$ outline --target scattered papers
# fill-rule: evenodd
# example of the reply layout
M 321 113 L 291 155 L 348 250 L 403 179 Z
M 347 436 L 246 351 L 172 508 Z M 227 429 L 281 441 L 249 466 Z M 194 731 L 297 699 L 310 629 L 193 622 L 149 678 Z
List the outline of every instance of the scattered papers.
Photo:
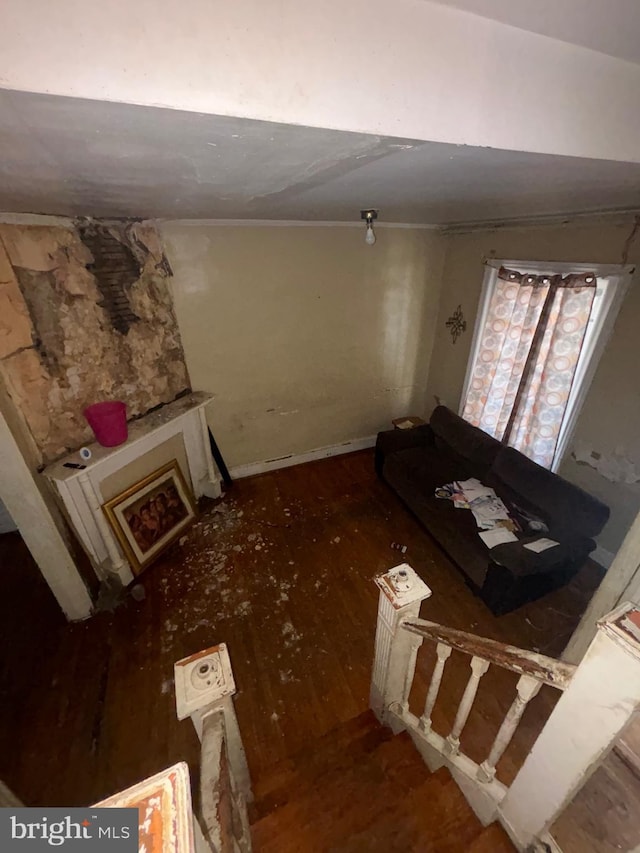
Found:
M 540 553 L 553 547 L 557 546 L 559 543 L 555 541 L 548 538 L 542 538 L 533 542 L 525 544 L 523 547 L 527 549 L 536 553 Z
M 471 509 L 479 530 L 496 532 L 496 536 L 485 541 L 483 534 L 479 534 L 489 547 L 509 541 L 518 541 L 513 534 L 513 529 L 519 529 L 515 522 L 511 519 L 507 507 L 491 487 L 485 486 L 479 479 L 471 478 L 466 480 L 443 485 L 435 490 L 435 497 L 443 499 L 448 499 L 452 501 L 456 509 Z
M 517 541 L 517 537 L 510 531 L 503 527 L 497 527 L 493 529 L 479 532 L 479 536 L 487 546 L 490 549 L 500 544 Z
M 458 509 L 471 509 L 470 505 L 464 498 L 459 495 L 454 495 L 453 497 L 454 507 Z
M 495 493 L 493 489 L 484 485 L 477 478 L 471 478 L 464 481 L 459 481 L 457 484 L 459 488 L 465 495 L 467 501 L 471 502 L 478 498 L 487 497 L 495 497 Z
M 470 508 L 474 516 L 478 527 L 482 529 L 492 529 L 497 526 L 498 521 L 509 519 L 508 511 L 502 500 L 494 494 L 492 495 L 478 497 L 470 502 Z

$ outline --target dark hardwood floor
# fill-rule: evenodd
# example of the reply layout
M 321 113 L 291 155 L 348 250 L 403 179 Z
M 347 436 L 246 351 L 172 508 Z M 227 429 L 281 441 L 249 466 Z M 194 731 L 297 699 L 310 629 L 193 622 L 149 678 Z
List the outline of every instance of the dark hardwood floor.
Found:
M 423 617 L 552 655 L 560 653 L 601 577 L 597 566 L 588 564 L 568 587 L 502 618 L 495 618 L 468 589 L 458 571 L 388 489 L 375 478 L 370 450 L 238 481 L 220 502 L 209 502 L 182 545 L 176 545 L 141 577 L 147 596 L 141 603 L 129 598 L 112 613 L 101 613 L 85 623 L 66 625 L 18 537 L 0 544 L 0 639 L 1 643 L 0 776 L 27 805 L 79 805 L 97 801 L 176 761 L 187 760 L 197 783 L 199 746 L 190 721 L 176 721 L 173 688 L 173 661 L 221 641 L 228 643 L 238 689 L 236 707 L 252 774 L 258 780 L 268 768 L 367 708 L 378 595 L 371 577 L 403 560 L 390 546 L 393 541 L 409 546 L 405 558 L 431 586 L 434 595 L 422 605 Z M 492 669 L 485 678 L 463 739 L 463 748 L 475 758 L 482 759 L 512 698 L 515 676 Z M 528 709 L 519 735 L 500 765 L 499 774 L 507 783 L 546 717 L 555 697 L 545 688 Z M 436 707 L 435 728 L 442 731 L 451 721 L 468 674 L 468 661 L 454 655 L 443 682 L 443 702 Z M 412 704 L 419 713 L 433 650 L 425 645 L 420 653 Z

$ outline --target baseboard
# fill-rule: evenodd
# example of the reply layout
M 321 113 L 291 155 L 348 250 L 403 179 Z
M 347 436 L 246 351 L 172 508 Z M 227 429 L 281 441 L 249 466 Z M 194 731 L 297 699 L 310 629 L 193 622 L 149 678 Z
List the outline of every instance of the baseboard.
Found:
M 373 447 L 378 437 L 374 435 L 316 449 L 299 454 L 292 454 L 260 462 L 251 463 L 230 468 L 231 479 L 240 479 L 275 470 L 352 452 Z
M 563 853 L 562 849 L 549 832 L 543 833 L 538 839 L 531 842 L 527 842 L 523 841 L 519 833 L 503 816 L 498 807 L 498 820 L 514 845 L 517 851 L 522 851 L 522 853 Z
M 561 848 L 553 837 L 549 833 L 545 833 L 541 838 L 542 844 L 547 846 L 549 853 L 563 853 Z
M 590 556 L 593 560 L 606 569 L 610 567 L 613 562 L 615 555 L 598 544 Z

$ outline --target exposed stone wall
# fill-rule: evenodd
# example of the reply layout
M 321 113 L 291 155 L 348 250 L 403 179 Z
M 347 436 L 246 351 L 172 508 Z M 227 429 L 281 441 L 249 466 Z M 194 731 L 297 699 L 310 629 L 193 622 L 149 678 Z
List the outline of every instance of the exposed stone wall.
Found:
M 69 227 L 54 226 L 0 225 L 0 371 L 8 392 L 23 417 L 45 464 L 93 439 L 82 413 L 87 404 L 117 398 L 127 403 L 129 419 L 171 400 L 189 387 L 189 381 L 168 283 L 171 273 L 154 226 L 147 223 L 90 223 Z

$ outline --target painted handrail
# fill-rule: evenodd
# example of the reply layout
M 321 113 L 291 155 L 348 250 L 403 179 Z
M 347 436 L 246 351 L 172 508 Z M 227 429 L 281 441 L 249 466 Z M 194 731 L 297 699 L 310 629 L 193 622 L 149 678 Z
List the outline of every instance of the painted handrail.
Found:
M 422 619 L 413 618 L 400 622 L 401 628 L 420 637 L 440 643 L 467 654 L 487 660 L 493 664 L 520 674 L 530 676 L 543 683 L 561 690 L 567 689 L 577 666 L 544 655 L 502 643 L 498 641 L 481 637 Z
M 233 853 L 251 850 L 251 844 L 246 813 L 246 805 L 242 796 L 238 791 L 229 762 L 224 714 L 220 709 L 204 715 L 203 722 L 201 756 L 201 819 L 203 833 L 212 853 Z

